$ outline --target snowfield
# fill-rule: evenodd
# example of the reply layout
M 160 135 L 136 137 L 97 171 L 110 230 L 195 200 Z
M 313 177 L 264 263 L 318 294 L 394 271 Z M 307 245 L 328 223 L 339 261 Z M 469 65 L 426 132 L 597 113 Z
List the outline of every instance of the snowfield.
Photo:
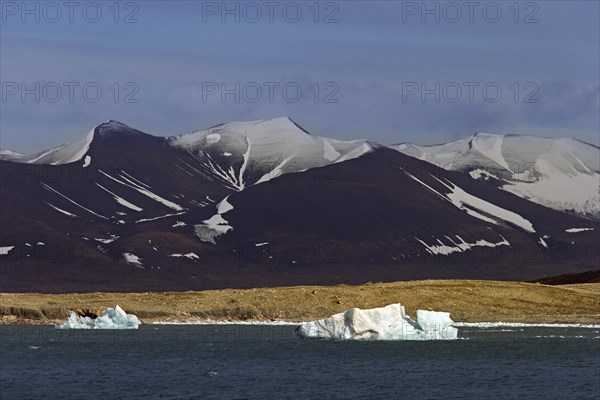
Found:
M 341 141 L 319 137 L 309 134 L 287 117 L 275 118 L 276 119 L 225 123 L 212 128 L 174 137 L 168 139 L 171 146 L 184 149 L 190 152 L 200 164 L 202 169 L 209 171 L 224 184 L 235 190 L 242 190 L 250 185 L 266 182 L 286 173 L 297 172 L 355 158 L 372 151 L 375 146 L 365 140 Z M 185 168 L 196 168 L 188 164 Z
M 600 219 L 600 148 L 573 138 L 549 138 L 515 135 L 499 135 L 478 133 L 470 138 L 440 145 L 422 146 L 407 143 L 390 146 L 398 151 L 449 170 L 467 171 L 475 179 L 488 180 L 492 178 L 503 181 L 503 189 L 526 199 L 551 208 L 563 211 L 573 211 L 581 215 L 595 219 Z
M 535 233 L 533 226 L 530 221 L 519 215 L 513 212 L 500 207 L 470 194 L 460 188 L 449 181 L 443 181 L 432 175 L 429 175 L 435 179 L 451 191 L 444 195 L 405 170 L 401 168 L 404 173 L 433 193 L 439 197 L 449 202 L 459 209 L 474 217 L 489 223 L 498 224 L 502 222 L 511 224 L 528 232 Z

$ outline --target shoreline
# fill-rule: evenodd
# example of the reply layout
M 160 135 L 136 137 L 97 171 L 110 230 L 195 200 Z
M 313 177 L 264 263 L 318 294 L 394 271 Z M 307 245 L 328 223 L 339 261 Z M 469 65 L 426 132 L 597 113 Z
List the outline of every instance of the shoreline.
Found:
M 197 292 L 99 293 L 69 294 L 9 293 L 0 293 L 0 324 L 63 324 L 71 311 L 89 311 L 100 314 L 104 309 L 119 304 L 127 313 L 137 315 L 143 324 L 166 323 L 191 324 L 256 323 L 294 323 L 324 318 L 351 308 L 374 308 L 398 302 L 405 306 L 408 315 L 414 316 L 417 309 L 451 312 L 451 319 L 459 323 L 485 323 L 568 324 L 600 325 L 600 283 L 594 283 L 554 286 L 532 283 L 497 281 L 456 280 L 427 280 L 386 283 L 369 283 L 364 285 L 310 286 L 213 290 Z

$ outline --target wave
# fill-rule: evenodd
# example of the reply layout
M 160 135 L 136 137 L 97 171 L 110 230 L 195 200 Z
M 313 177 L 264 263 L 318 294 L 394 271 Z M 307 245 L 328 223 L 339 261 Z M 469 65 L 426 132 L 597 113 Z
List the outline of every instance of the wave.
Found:
M 267 326 L 297 326 L 303 324 L 304 322 L 275 321 L 191 321 L 183 322 L 161 321 L 157 321 L 152 323 L 154 325 L 244 325 Z
M 600 329 L 600 324 L 580 324 L 574 323 L 570 324 L 562 323 L 524 323 L 502 322 L 478 322 L 474 323 L 462 322 L 457 322 L 452 325 L 458 327 L 489 328 L 505 327 L 516 328 L 542 327 L 553 328 L 581 328 Z

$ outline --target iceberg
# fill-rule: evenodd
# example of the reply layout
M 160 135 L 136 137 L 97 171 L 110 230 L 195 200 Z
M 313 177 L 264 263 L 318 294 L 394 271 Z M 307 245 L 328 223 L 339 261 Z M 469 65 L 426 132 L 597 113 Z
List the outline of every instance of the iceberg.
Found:
M 322 339 L 345 340 L 450 340 L 457 339 L 458 329 L 453 326 L 454 323 L 447 312 L 441 312 L 418 310 L 416 322 L 406 315 L 404 307 L 400 304 L 392 304 L 384 307 L 364 310 L 353 308 L 325 319 L 303 323 L 295 331 L 300 337 Z
M 114 308 L 107 308 L 101 315 L 94 319 L 87 316 L 79 316 L 74 312 L 71 311 L 70 315 L 67 321 L 60 325 L 54 325 L 58 329 L 138 329 L 138 327 L 141 323 L 135 315 L 131 314 L 126 314 L 122 308 L 118 305 Z

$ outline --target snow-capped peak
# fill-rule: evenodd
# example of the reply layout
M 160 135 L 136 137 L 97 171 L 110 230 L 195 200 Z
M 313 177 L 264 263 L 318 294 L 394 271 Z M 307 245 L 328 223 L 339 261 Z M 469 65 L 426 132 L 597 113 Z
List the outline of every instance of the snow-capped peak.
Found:
M 68 142 L 60 146 L 41 152 L 31 155 L 19 157 L 16 161 L 24 163 L 58 165 L 66 164 L 82 160 L 87 152 L 94 137 L 94 128 L 86 134 L 86 135 Z
M 0 160 L 24 163 L 55 165 L 61 165 L 75 162 L 83 160 L 86 154 L 89 150 L 91 144 L 95 137 L 103 137 L 114 134 L 123 135 L 123 134 L 146 135 L 142 132 L 135 129 L 121 122 L 113 120 L 109 120 L 98 125 L 92 129 L 85 135 L 53 148 L 30 155 L 26 155 L 8 150 L 0 150 Z
M 193 146 L 197 144 L 207 137 L 209 142 L 222 132 L 247 136 L 248 135 L 253 136 L 269 134 L 286 135 L 286 136 L 298 134 L 306 135 L 310 135 L 306 130 L 302 128 L 288 117 L 277 117 L 279 118 L 245 121 L 231 121 L 222 123 L 205 130 L 200 130 L 170 138 L 172 144 L 176 146 Z
M 0 149 L 0 155 L 16 157 L 24 156 L 24 154 L 10 150 L 6 149 Z
M 470 138 L 439 145 L 425 146 L 404 143 L 390 147 L 406 154 L 432 163 L 446 169 L 468 171 L 473 177 L 482 178 L 493 176 L 505 182 L 503 189 L 543 205 L 560 210 L 573 210 L 579 214 L 600 218 L 600 148 L 576 139 L 568 138 L 549 138 L 520 135 L 502 135 L 477 132 Z
M 94 130 L 97 135 L 104 136 L 110 134 L 122 134 L 126 133 L 131 134 L 144 134 L 144 133 L 133 128 L 121 122 L 114 120 L 109 120 L 96 126 Z
M 240 191 L 250 184 L 262 183 L 286 173 L 297 172 L 355 158 L 371 151 L 375 147 L 365 140 L 343 141 L 325 138 L 312 135 L 288 117 L 281 117 L 272 119 L 248 121 L 234 121 L 221 124 L 208 129 L 174 137 L 167 139 L 173 147 L 185 149 L 202 163 L 202 168 L 210 171 L 227 185 Z
M 7 161 L 20 162 L 26 155 L 21 153 L 6 149 L 0 149 L 0 160 Z

